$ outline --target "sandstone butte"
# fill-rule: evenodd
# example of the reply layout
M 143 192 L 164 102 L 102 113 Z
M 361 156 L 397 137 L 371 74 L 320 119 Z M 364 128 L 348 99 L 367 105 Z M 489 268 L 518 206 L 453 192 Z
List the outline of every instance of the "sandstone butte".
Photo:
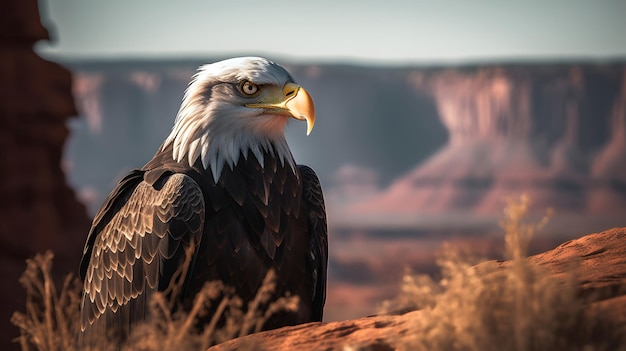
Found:
M 580 295 L 587 297 L 585 311 L 599 310 L 605 318 L 615 318 L 622 327 L 626 322 L 626 226 L 588 235 L 564 243 L 552 250 L 529 257 L 532 262 L 536 263 L 549 274 L 556 276 L 563 274 L 573 261 L 577 261 Z M 211 347 L 208 351 L 225 351 L 242 349 L 267 350 L 366 350 L 377 351 L 394 350 L 406 338 L 410 337 L 411 320 L 419 317 L 420 311 L 412 311 L 407 313 L 371 316 L 353 320 L 324 323 L 311 323 L 258 333 L 236 339 Z M 510 262 L 504 261 L 486 261 L 477 267 L 490 270 L 506 269 Z

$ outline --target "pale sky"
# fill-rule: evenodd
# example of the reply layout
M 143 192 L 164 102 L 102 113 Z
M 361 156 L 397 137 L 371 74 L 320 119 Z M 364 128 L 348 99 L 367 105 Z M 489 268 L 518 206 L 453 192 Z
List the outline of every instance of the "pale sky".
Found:
M 331 61 L 381 63 L 443 63 L 536 59 L 599 59 L 626 58 L 626 0 L 428 0 L 344 1 L 334 0 L 300 1 L 256 0 L 221 1 L 89 0 L 40 0 L 44 24 L 48 16 L 53 25 L 47 25 L 54 40 L 50 43 L 39 43 L 37 47 L 42 54 L 66 57 L 113 58 L 212 57 L 251 54 L 290 59 L 296 61 Z

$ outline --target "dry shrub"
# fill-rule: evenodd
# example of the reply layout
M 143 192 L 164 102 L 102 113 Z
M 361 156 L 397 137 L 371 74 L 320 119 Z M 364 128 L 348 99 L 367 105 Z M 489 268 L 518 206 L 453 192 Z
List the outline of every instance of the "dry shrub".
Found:
M 449 248 L 445 249 L 438 262 L 442 269 L 442 279 L 435 280 L 426 275 L 405 274 L 399 296 L 383 304 L 383 311 L 417 307 L 423 311 L 413 321 L 412 337 L 400 349 L 413 350 L 610 350 L 626 349 L 626 339 L 614 322 L 585 312 L 586 302 L 579 294 L 579 283 L 576 275 L 575 262 L 567 274 L 556 277 L 545 272 L 526 258 L 528 244 L 532 237 L 548 220 L 550 212 L 536 225 L 525 221 L 530 201 L 526 196 L 508 200 L 501 225 L 505 232 L 506 251 L 505 256 L 511 261 L 504 267 L 496 269 L 491 266 L 475 266 L 476 261 Z
M 127 350 L 205 350 L 210 346 L 241 336 L 260 331 L 263 325 L 273 314 L 282 311 L 296 311 L 299 300 L 297 296 L 283 297 L 269 304 L 267 309 L 260 308 L 268 303 L 275 288 L 275 271 L 270 271 L 266 276 L 254 299 L 248 303 L 247 310 L 242 308 L 244 303 L 241 298 L 233 294 L 232 289 L 224 286 L 220 281 L 208 282 L 195 298 L 193 306 L 189 312 L 180 311 L 173 313 L 166 295 L 160 292 L 154 295 L 150 304 L 151 318 L 145 323 L 134 329 L 130 340 L 134 341 Z M 197 320 L 205 315 L 210 307 L 221 295 L 216 311 L 211 317 L 210 322 L 204 326 L 200 334 L 195 327 Z M 221 327 L 217 328 L 219 321 Z
M 23 351 L 38 350 L 54 351 L 69 350 L 74 350 L 77 336 L 80 329 L 80 314 L 79 310 L 82 287 L 80 280 L 70 274 L 66 276 L 62 288 L 58 294 L 51 273 L 53 256 L 52 252 L 46 252 L 26 261 L 27 267 L 19 281 L 26 290 L 26 312 L 14 312 L 10 321 L 20 329 L 20 335 L 17 340 Z
M 187 312 L 175 307 L 180 285 L 189 262 L 186 260 L 167 291 L 154 293 L 149 304 L 150 319 L 134 328 L 128 344 L 123 346 L 121 350 L 205 350 L 212 345 L 260 330 L 265 322 L 275 313 L 285 311 L 296 311 L 299 301 L 298 296 L 286 296 L 269 303 L 276 286 L 274 271 L 270 271 L 266 276 L 254 299 L 248 302 L 247 308 L 243 309 L 244 301 L 233 294 L 232 290 L 218 281 L 208 282 L 195 297 L 191 310 Z M 80 334 L 80 300 L 82 289 L 82 282 L 71 274 L 67 276 L 58 295 L 51 274 L 53 254 L 48 252 L 28 260 L 26 270 L 19 281 L 26 288 L 26 312 L 15 312 L 11 320 L 20 330 L 20 335 L 17 340 L 23 351 L 70 351 L 77 350 L 77 341 Z M 118 349 L 117 345 L 110 345 L 103 334 L 99 339 L 89 341 L 81 350 L 109 350 Z M 217 302 L 217 307 L 208 324 L 198 331 L 197 321 L 208 313 L 209 308 Z

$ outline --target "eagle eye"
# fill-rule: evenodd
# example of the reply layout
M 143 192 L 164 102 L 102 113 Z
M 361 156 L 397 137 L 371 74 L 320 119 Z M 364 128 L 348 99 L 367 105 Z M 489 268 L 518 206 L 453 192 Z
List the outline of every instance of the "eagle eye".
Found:
M 252 96 L 258 93 L 260 89 L 261 88 L 257 85 L 249 81 L 243 81 L 240 85 L 240 89 L 242 93 L 248 96 Z

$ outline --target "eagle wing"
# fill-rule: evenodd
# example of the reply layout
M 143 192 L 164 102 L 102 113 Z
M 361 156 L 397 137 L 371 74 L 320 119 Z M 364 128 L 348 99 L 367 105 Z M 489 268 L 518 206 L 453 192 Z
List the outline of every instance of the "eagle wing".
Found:
M 135 170 L 118 184 L 94 219 L 83 254 L 80 273 L 84 281 L 84 293 L 82 303 L 81 330 L 91 329 L 97 333 L 116 333 L 127 334 L 129 330 L 119 329 L 144 319 L 150 292 L 166 288 L 176 269 L 184 258 L 188 248 L 198 247 L 203 230 L 205 206 L 201 189 L 193 179 L 181 173 L 160 172 L 158 179 L 144 180 L 145 171 Z
M 303 204 L 308 211 L 308 222 L 310 237 L 310 244 L 311 250 L 309 260 L 310 267 L 314 281 L 312 312 L 311 320 L 321 322 L 326 296 L 328 250 L 327 220 L 323 195 L 319 180 L 315 172 L 310 167 L 303 165 L 298 165 L 299 170 L 302 177 L 303 185 L 303 192 L 302 194 Z

